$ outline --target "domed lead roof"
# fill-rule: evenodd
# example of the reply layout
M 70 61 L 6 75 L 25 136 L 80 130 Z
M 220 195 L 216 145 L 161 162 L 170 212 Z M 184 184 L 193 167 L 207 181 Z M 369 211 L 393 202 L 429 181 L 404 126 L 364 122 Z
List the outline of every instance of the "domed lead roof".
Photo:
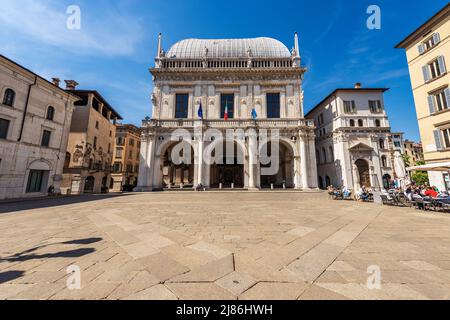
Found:
M 205 57 L 205 55 L 209 58 L 249 58 L 249 48 L 251 51 L 251 56 L 254 58 L 287 58 L 291 57 L 291 53 L 285 45 L 276 39 L 263 37 L 265 38 L 241 39 L 219 39 L 215 40 L 211 39 L 188 39 L 180 41 L 173 45 L 166 55 L 167 58 L 188 59 L 201 59 Z

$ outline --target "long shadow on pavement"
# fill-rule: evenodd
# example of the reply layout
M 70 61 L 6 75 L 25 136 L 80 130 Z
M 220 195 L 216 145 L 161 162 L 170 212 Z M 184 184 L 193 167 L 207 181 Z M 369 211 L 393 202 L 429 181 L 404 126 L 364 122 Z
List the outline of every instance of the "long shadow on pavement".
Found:
M 27 210 L 46 208 L 74 204 L 78 203 L 96 201 L 113 198 L 127 196 L 132 194 L 121 194 L 116 194 L 87 195 L 54 198 L 34 199 L 19 200 L 11 202 L 0 202 L 0 213 L 9 213 Z

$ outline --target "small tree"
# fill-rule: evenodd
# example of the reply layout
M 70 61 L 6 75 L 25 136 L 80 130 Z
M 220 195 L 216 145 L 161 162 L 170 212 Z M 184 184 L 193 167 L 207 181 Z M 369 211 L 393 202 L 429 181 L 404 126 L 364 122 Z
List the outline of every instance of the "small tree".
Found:
M 404 160 L 405 167 L 409 167 L 411 165 L 410 160 L 410 156 L 406 155 L 407 154 L 402 154 L 403 162 Z
M 417 171 L 419 172 L 415 172 L 412 176 L 412 180 L 415 181 L 416 184 L 421 185 L 425 185 L 429 184 L 429 179 L 428 174 L 427 172 Z

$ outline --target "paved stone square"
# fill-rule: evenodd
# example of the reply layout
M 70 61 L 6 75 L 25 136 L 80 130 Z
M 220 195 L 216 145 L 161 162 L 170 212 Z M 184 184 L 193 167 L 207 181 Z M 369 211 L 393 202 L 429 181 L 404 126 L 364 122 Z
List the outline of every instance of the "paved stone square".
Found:
M 409 208 L 393 208 L 370 204 L 329 200 L 325 193 L 271 192 L 168 192 L 124 195 L 88 196 L 60 199 L 27 201 L 18 203 L 0 203 L 0 299 L 322 299 L 450 299 L 450 215 L 420 212 Z M 67 266 L 79 266 L 81 273 L 81 290 L 67 289 Z M 381 289 L 372 291 L 367 287 L 368 269 L 373 265 L 381 270 Z

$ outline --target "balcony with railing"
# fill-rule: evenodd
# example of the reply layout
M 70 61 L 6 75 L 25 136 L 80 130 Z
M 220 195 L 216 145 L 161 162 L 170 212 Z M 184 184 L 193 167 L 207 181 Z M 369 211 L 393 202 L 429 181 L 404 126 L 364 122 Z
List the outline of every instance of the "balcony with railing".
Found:
M 159 120 L 152 119 L 143 121 L 143 127 L 166 128 L 193 128 L 196 126 L 203 125 L 208 127 L 221 129 L 222 128 L 244 128 L 248 127 L 267 128 L 299 128 L 303 127 L 314 128 L 314 121 L 307 119 L 263 119 L 259 120 L 241 119 L 233 119 L 225 120 L 221 119 L 201 120 L 190 120 L 184 119 L 180 120 L 176 119 L 172 120 Z

